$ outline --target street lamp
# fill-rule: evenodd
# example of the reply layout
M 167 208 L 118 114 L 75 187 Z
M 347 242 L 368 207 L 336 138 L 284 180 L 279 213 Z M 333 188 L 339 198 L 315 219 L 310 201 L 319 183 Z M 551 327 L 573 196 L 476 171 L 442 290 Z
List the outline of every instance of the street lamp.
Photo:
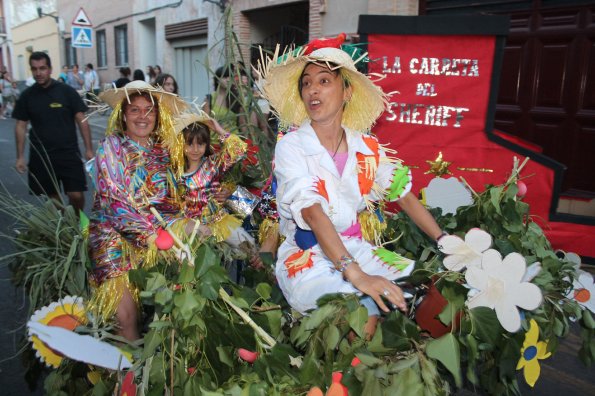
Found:
M 44 16 L 52 17 L 55 21 L 58 26 L 60 37 L 63 38 L 64 31 L 65 29 L 63 19 L 62 19 L 58 16 L 50 14 L 44 13 L 41 6 L 40 1 L 38 1 L 37 12 L 39 18 L 41 18 Z

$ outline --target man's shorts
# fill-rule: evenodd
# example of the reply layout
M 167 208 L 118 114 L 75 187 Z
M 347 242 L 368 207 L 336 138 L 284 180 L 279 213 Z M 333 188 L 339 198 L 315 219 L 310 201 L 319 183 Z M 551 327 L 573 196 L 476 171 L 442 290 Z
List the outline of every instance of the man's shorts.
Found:
M 49 154 L 41 153 L 31 149 L 29 163 L 29 187 L 32 193 L 38 195 L 55 195 L 59 194 L 61 184 L 63 192 L 81 192 L 87 190 L 86 177 L 84 171 L 82 159 L 79 152 L 74 151 L 70 152 L 53 153 Z

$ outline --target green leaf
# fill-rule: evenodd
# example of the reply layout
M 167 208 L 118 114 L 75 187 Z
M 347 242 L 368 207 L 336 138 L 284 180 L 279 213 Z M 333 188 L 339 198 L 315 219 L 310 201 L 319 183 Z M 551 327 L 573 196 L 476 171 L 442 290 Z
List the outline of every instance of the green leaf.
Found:
M 361 363 L 368 367 L 374 368 L 384 363 L 382 360 L 377 358 L 372 355 L 363 353 L 356 353 L 355 355 L 360 359 Z
M 466 294 L 467 292 L 465 288 L 458 284 L 446 285 L 440 290 L 441 295 L 449 302 L 438 316 L 441 322 L 448 326 L 463 307 L 466 299 Z
M 501 187 L 494 187 L 489 190 L 490 194 L 490 201 L 496 212 L 499 214 L 501 213 L 500 206 L 500 197 L 502 189 Z
M 272 289 L 270 285 L 266 283 L 261 283 L 257 285 L 256 290 L 259 296 L 266 300 L 270 298 Z
M 178 277 L 177 282 L 180 284 L 191 282 L 195 279 L 194 272 L 195 272 L 195 268 L 194 266 L 190 266 L 187 261 L 184 261 Z
M 227 346 L 217 346 L 216 350 L 217 350 L 219 358 L 220 361 L 226 365 L 232 368 L 234 364 L 233 359 L 233 351 L 234 351 L 233 347 Z
M 147 333 L 145 334 L 144 339 L 144 348 L 142 354 L 142 359 L 146 359 L 154 355 L 156 348 L 160 345 L 163 340 L 162 336 L 157 330 L 152 329 Z
M 163 320 L 164 321 L 155 320 L 152 322 L 148 324 L 150 325 L 148 325 L 150 329 L 154 329 L 158 331 L 165 329 L 171 328 L 173 324 L 169 321 Z
M 191 290 L 184 290 L 182 293 L 178 294 L 174 297 L 174 304 L 178 309 L 180 314 L 183 318 L 187 320 L 191 318 L 194 314 L 193 310 L 199 307 L 199 303 L 194 295 Z
M 340 340 L 340 334 L 339 330 L 336 326 L 332 325 L 330 325 L 325 331 L 325 340 L 326 348 L 329 350 L 334 350 L 337 346 Z
M 411 348 L 411 339 L 415 340 L 419 340 L 419 332 L 416 324 L 407 318 L 401 313 L 393 311 L 388 316 L 381 324 L 382 335 L 383 337 L 383 342 L 386 347 L 393 348 L 399 351 L 404 351 Z
M 423 384 L 419 375 L 413 368 L 407 368 L 393 376 L 393 380 L 391 386 L 385 390 L 387 395 L 412 396 L 418 396 L 423 394 Z
M 419 357 L 415 354 L 410 355 L 410 356 L 403 359 L 400 359 L 389 365 L 389 373 L 394 374 L 409 368 L 417 367 L 419 363 Z
M 584 310 L 583 313 L 583 318 L 582 318 L 586 328 L 591 329 L 591 330 L 595 329 L 595 321 L 589 310 Z
M 308 354 L 304 359 L 300 371 L 300 378 L 301 382 L 306 384 L 319 383 L 320 369 L 318 361 L 312 354 Z
M 167 282 L 165 277 L 161 274 L 159 273 L 153 272 L 148 275 L 147 283 L 145 289 L 145 290 L 150 291 L 155 291 L 161 288 L 166 286 Z
M 375 372 L 371 371 L 366 371 L 364 377 L 362 393 L 364 395 L 383 395 L 384 393 L 381 386 L 379 378 L 375 377 Z
M 494 310 L 486 307 L 477 307 L 469 311 L 469 313 L 472 325 L 472 329 L 471 334 L 475 335 L 479 340 L 492 345 L 496 345 L 501 337 L 503 330 L 501 326 Z
M 220 264 L 220 258 L 212 249 L 208 244 L 203 244 L 198 250 L 195 260 L 195 274 L 196 278 L 200 278 L 208 271 L 213 267 Z
M 433 340 L 429 342 L 426 347 L 426 354 L 430 357 L 441 362 L 449 371 L 453 375 L 457 387 L 461 387 L 462 383 L 460 361 L 460 349 L 459 344 L 455 337 L 452 333 L 448 333 L 438 339 Z
M 171 300 L 173 295 L 173 291 L 168 288 L 163 288 L 159 290 L 158 290 L 156 294 L 155 295 L 155 303 L 164 306 L 168 304 Z
M 349 324 L 352 330 L 361 338 L 365 337 L 364 331 L 364 327 L 368 319 L 368 315 L 366 307 L 361 306 L 349 314 L 348 319 Z

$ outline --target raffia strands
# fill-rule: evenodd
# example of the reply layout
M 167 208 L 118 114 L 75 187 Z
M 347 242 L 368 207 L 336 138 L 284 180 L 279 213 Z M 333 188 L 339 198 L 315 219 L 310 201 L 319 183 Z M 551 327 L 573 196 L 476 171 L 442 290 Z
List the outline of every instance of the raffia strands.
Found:
M 361 226 L 362 235 L 364 239 L 371 243 L 378 245 L 382 244 L 382 233 L 386 230 L 387 226 L 386 222 L 382 222 L 377 215 L 373 212 L 365 210 L 361 212 L 358 216 L 358 220 Z
M 273 236 L 279 233 L 279 222 L 271 218 L 267 217 L 262 222 L 259 227 L 258 234 L 258 243 L 262 245 L 264 241 Z
M 225 152 L 219 158 L 218 166 L 222 166 L 221 165 L 225 159 L 230 160 L 233 162 L 235 162 L 245 155 L 248 147 L 247 143 L 242 140 L 239 136 L 233 134 L 228 136 L 223 145 L 222 150 Z
M 95 316 L 103 323 L 108 323 L 115 314 L 122 297 L 125 290 L 129 290 L 136 304 L 140 304 L 139 291 L 129 280 L 128 274 L 124 274 L 117 277 L 105 280 L 101 285 L 94 289 L 93 296 L 86 306 L 86 310 Z
M 377 119 L 386 108 L 388 101 L 387 95 L 366 76 L 356 70 L 355 65 L 359 60 L 364 59 L 367 54 L 362 55 L 354 62 L 345 51 L 334 48 L 324 48 L 317 50 L 306 56 L 303 55 L 303 48 L 295 50 L 287 48 L 280 54 L 278 45 L 272 57 L 264 57 L 261 50 L 261 57 L 257 71 L 260 77 L 264 79 L 263 94 L 270 103 L 275 113 L 283 126 L 301 125 L 308 117 L 306 110 L 299 91 L 298 82 L 303 70 L 308 63 L 324 64 L 334 69 L 339 69 L 344 79 L 349 82 L 353 90 L 351 98 L 346 104 L 343 116 L 343 125 L 354 130 L 362 132 L 369 131 Z

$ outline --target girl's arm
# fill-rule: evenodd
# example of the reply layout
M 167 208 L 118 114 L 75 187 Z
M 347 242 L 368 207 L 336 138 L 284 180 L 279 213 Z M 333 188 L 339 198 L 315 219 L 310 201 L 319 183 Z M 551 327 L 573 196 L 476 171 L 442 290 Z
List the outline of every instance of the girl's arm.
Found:
M 226 172 L 242 158 L 243 158 L 247 150 L 247 145 L 239 136 L 228 133 L 217 121 L 213 119 L 210 126 L 218 135 L 219 139 L 222 143 L 221 150 L 216 154 L 215 161 L 219 175 Z

